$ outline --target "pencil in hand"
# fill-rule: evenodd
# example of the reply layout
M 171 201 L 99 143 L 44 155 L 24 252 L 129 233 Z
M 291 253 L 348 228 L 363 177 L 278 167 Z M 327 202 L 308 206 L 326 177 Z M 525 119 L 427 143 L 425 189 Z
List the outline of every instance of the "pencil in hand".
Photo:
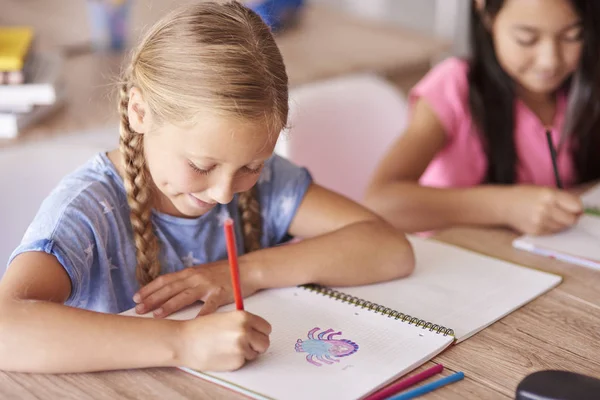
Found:
M 237 310 L 244 310 L 243 299 L 241 289 L 237 256 L 237 249 L 233 224 L 233 220 L 230 218 L 225 221 L 224 226 L 225 236 L 232 283 L 234 297 Z
M 549 149 L 553 168 L 555 179 L 556 187 L 559 189 L 563 189 L 562 182 L 559 173 L 557 163 L 557 154 L 556 149 L 553 143 L 550 129 L 546 129 L 546 136 Z

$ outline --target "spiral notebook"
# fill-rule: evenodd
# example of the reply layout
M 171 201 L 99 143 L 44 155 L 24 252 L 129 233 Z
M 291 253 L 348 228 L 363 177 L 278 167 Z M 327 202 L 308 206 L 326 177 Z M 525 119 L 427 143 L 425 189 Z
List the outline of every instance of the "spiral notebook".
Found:
M 264 291 L 245 299 L 245 309 L 266 319 L 272 324 L 271 345 L 267 353 L 235 372 L 218 373 L 183 370 L 256 399 L 361 399 L 411 371 L 437 355 L 454 342 L 463 340 L 558 284 L 561 277 L 522 267 L 430 240 L 410 237 L 417 259 L 417 269 L 410 277 L 386 283 L 358 287 L 332 288 L 309 286 Z M 195 318 L 200 306 L 193 306 L 170 317 L 176 319 Z M 233 310 L 234 305 L 221 308 L 219 312 Z M 132 309 L 124 314 L 135 315 Z
M 525 235 L 514 240 L 512 245 L 516 248 L 571 263 L 595 269 L 600 269 L 600 211 L 600 184 L 586 192 L 581 198 L 585 208 L 591 211 L 581 216 L 577 223 L 570 229 L 552 235 L 538 236 Z
M 446 328 L 438 327 L 384 309 L 376 310 L 373 306 L 356 307 L 320 293 L 318 288 L 299 287 L 264 291 L 244 300 L 245 309 L 268 320 L 272 324 L 271 344 L 267 353 L 237 371 L 224 373 L 202 372 L 186 369 L 185 371 L 256 399 L 334 399 L 347 400 L 361 398 L 414 369 L 439 353 L 453 342 L 454 337 L 448 334 Z M 173 315 L 173 319 L 191 319 L 197 315 L 200 306 L 194 306 Z M 222 307 L 219 312 L 233 310 L 233 306 Z

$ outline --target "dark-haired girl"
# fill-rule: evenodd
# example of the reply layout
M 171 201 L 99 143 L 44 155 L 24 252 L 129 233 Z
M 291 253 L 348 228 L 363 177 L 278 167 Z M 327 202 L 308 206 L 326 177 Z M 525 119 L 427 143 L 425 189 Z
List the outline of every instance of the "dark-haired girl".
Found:
M 472 57 L 468 60 L 450 58 L 436 66 L 411 92 L 411 120 L 406 131 L 384 158 L 373 179 L 366 198 L 367 204 L 404 231 L 426 231 L 457 225 L 507 226 L 524 233 L 545 234 L 560 231 L 574 224 L 583 211 L 576 190 L 600 178 L 600 1 L 593 0 L 474 0 L 471 9 Z M 558 179 L 555 175 L 547 135 L 548 130 L 555 150 Z

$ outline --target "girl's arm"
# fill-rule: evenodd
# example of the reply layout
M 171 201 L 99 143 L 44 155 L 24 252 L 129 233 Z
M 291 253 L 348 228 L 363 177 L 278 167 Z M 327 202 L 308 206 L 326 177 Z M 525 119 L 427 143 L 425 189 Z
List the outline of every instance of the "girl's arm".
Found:
M 132 318 L 91 312 L 62 305 L 71 292 L 70 279 L 55 257 L 41 252 L 29 252 L 16 257 L 0 284 L 0 369 L 7 370 L 35 372 L 68 372 L 172 365 L 175 360 L 175 336 L 177 322 L 165 320 L 155 321 L 143 318 Z
M 71 290 L 69 277 L 55 257 L 41 252 L 28 252 L 15 258 L 0 284 L 0 370 L 20 371 L 38 373 L 65 373 L 166 366 L 188 366 L 198 369 L 235 369 L 267 348 L 269 326 L 265 321 L 257 317 L 242 313 L 233 314 L 223 313 L 186 322 L 160 319 L 140 318 L 98 313 L 69 307 L 62 304 L 68 297 Z M 219 336 L 226 331 L 234 332 L 235 341 L 249 340 L 241 346 L 226 339 L 228 335 Z
M 411 247 L 404 235 L 363 207 L 343 197 L 313 183 L 309 188 L 290 226 L 289 233 L 294 236 L 304 238 L 301 242 L 252 252 L 240 257 L 241 268 L 254 270 L 254 279 L 259 289 L 313 283 L 331 286 L 362 285 L 408 276 L 414 268 L 414 258 Z
M 578 207 L 577 200 L 567 193 L 545 188 L 483 185 L 471 188 L 442 189 L 419 186 L 419 179 L 437 153 L 443 149 L 447 137 L 443 127 L 433 110 L 425 100 L 419 99 L 415 105 L 412 119 L 407 130 L 391 149 L 381 163 L 369 187 L 365 202 L 371 208 L 401 230 L 409 232 L 425 231 L 445 228 L 456 225 L 509 226 L 528 233 L 558 230 L 574 222 Z

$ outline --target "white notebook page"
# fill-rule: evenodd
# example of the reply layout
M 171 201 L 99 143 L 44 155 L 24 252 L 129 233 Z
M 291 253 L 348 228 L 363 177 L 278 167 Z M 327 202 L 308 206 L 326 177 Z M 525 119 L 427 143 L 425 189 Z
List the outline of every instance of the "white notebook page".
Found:
M 421 319 L 453 329 L 458 343 L 462 341 L 545 292 L 559 284 L 562 278 L 558 276 L 527 268 L 435 241 L 411 236 L 409 238 L 413 246 L 417 261 L 414 273 L 407 278 L 387 283 L 358 287 L 336 288 L 336 289 L 360 298 L 367 299 Z
M 600 269 L 600 217 L 592 215 L 588 215 L 584 214 L 574 226 L 567 230 L 551 235 L 537 236 L 525 235 L 518 238 L 513 242 L 513 246 L 517 248 L 548 256 L 553 256 L 565 261 L 593 268 Z M 600 209 L 600 184 L 585 193 L 581 198 L 585 207 L 588 207 Z
M 582 202 L 583 202 L 585 207 L 600 208 L 600 185 L 596 185 L 587 191 L 581 196 Z
M 600 269 L 600 218 L 594 216 L 582 215 L 576 225 L 565 231 L 553 235 L 537 236 L 524 236 L 517 239 L 513 242 L 514 247 L 534 252 L 537 250 L 546 250 L 546 252 L 542 251 L 539 253 L 547 253 L 550 255 L 564 255 L 568 257 L 570 262 L 582 264 L 578 259 L 589 260 L 583 265 L 594 267 Z
M 359 399 L 426 362 L 452 343 L 453 337 L 436 333 L 347 304 L 301 288 L 289 288 L 261 292 L 245 300 L 245 309 L 266 319 L 272 324 L 271 345 L 267 353 L 237 371 L 226 373 L 210 373 L 206 378 L 216 378 L 229 387 L 256 398 L 291 399 Z M 358 346 L 358 351 L 345 356 L 325 358 L 312 357 L 310 363 L 307 359 L 311 345 L 322 347 L 317 335 L 330 329 L 334 330 L 324 334 L 323 339 L 336 332 L 342 332 L 330 338 L 350 340 Z M 309 331 L 318 328 L 312 335 L 319 343 L 309 342 Z M 298 339 L 306 347 L 305 351 L 296 351 Z M 351 345 L 343 341 L 342 354 L 349 351 Z M 198 308 L 187 312 L 186 318 L 193 318 Z M 223 311 L 234 309 L 232 305 L 219 310 Z

